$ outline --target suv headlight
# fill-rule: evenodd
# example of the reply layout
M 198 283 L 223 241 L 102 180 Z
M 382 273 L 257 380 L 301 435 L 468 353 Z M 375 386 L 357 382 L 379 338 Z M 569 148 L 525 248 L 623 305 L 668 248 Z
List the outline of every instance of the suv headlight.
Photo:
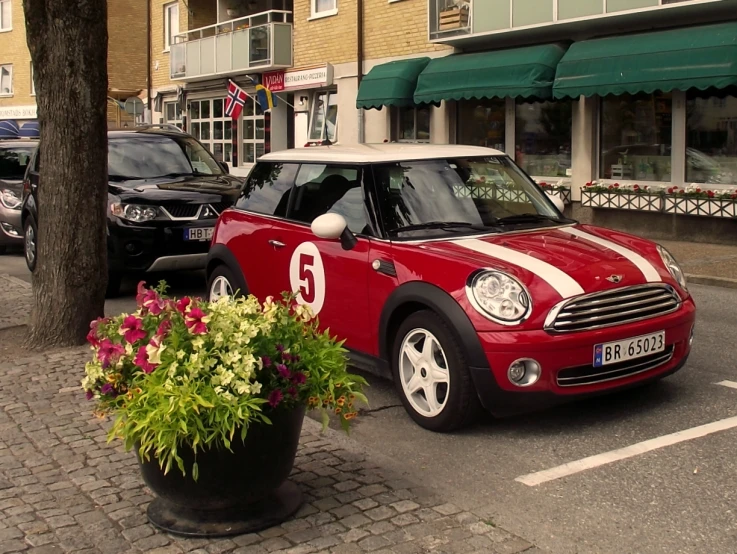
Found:
M 154 206 L 129 204 L 113 203 L 110 206 L 111 214 L 117 217 L 137 223 L 150 221 L 156 219 L 160 213 L 159 207 Z
M 492 270 L 482 270 L 471 275 L 467 284 L 466 290 L 469 300 L 476 310 L 486 317 L 504 325 L 516 325 L 522 323 L 530 314 L 532 307 L 531 299 L 527 290 L 517 279 L 503 272 Z
M 19 209 L 21 205 L 22 201 L 12 190 L 7 189 L 3 189 L 0 193 L 0 203 L 5 207 L 9 209 Z
M 657 249 L 664 264 L 672 276 L 678 283 L 682 289 L 687 290 L 687 282 L 683 271 L 678 263 L 669 251 L 660 245 L 657 245 Z

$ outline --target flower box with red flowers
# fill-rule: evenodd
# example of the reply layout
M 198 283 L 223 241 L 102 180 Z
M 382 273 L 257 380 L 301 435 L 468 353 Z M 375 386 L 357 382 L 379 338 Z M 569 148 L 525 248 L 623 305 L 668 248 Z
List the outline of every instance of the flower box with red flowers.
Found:
M 93 321 L 88 338 L 94 355 L 86 365 L 82 386 L 100 416 L 113 416 L 109 438 L 122 438 L 127 449 L 135 448 L 146 484 L 158 495 L 148 508 L 149 520 L 172 533 L 207 536 L 249 532 L 280 522 L 299 508 L 301 493 L 286 481 L 292 468 L 305 409 L 321 409 L 326 426 L 329 411 L 347 428 L 351 419 L 357 415 L 357 402 L 365 402 L 363 378 L 347 373 L 347 356 L 341 342 L 320 329 L 308 306 L 296 303 L 294 294 L 277 301 L 269 298 L 262 304 L 253 296 L 223 297 L 210 303 L 193 297 L 167 298 L 163 281 L 155 290 L 139 285 L 136 312 Z
M 664 199 L 664 209 L 665 213 L 730 218 L 737 218 L 737 189 L 707 189 L 695 184 L 684 188 L 675 186 L 666 189 Z
M 559 183 L 555 184 L 549 183 L 543 181 L 536 184 L 541 188 L 547 193 L 552 196 L 556 196 L 561 199 L 564 205 L 570 204 L 572 199 L 571 195 L 571 191 L 570 187 Z
M 582 206 L 597 208 L 632 210 L 658 212 L 662 210 L 662 194 L 658 191 L 651 189 L 649 185 L 621 185 L 617 183 L 606 183 L 590 182 L 581 188 L 582 196 Z

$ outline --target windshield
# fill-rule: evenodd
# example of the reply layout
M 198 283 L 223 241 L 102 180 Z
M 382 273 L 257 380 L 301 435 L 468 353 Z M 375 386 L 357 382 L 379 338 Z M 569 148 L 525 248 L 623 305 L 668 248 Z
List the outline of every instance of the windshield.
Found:
M 34 146 L 22 146 L 18 145 L 12 146 L 0 145 L 0 179 L 7 180 L 23 180 L 27 166 L 35 148 Z
M 385 231 L 392 237 L 415 237 L 419 234 L 444 235 L 451 233 L 474 233 L 504 231 L 511 228 L 557 225 L 565 219 L 542 191 L 505 156 L 498 156 L 403 162 L 373 166 L 381 215 Z
M 108 171 L 110 180 L 150 179 L 194 175 L 222 175 L 223 171 L 217 162 L 200 143 L 190 137 L 139 133 L 131 133 L 127 136 L 110 138 L 108 156 Z

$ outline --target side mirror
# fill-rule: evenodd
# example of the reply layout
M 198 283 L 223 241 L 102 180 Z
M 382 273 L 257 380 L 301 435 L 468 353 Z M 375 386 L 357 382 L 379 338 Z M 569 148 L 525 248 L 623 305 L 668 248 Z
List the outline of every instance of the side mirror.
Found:
M 549 198 L 554 204 L 558 210 L 562 213 L 564 212 L 565 206 L 563 202 L 559 196 L 554 194 L 551 194 L 546 192 L 546 193 Z
M 354 234 L 348 229 L 347 224 L 343 216 L 333 213 L 328 213 L 317 217 L 311 224 L 311 229 L 314 235 L 319 238 L 331 240 L 340 239 L 342 247 L 346 250 L 350 250 L 356 245 L 357 240 Z
M 227 162 L 219 162 L 219 166 L 220 165 L 222 170 L 227 174 L 229 173 L 229 166 Z

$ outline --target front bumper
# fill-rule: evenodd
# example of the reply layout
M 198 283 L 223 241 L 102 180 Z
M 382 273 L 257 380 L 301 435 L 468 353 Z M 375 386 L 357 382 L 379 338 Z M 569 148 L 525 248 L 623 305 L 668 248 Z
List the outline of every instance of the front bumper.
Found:
M 108 227 L 108 262 L 110 271 L 125 273 L 138 273 L 160 271 L 193 270 L 205 268 L 207 255 L 211 241 L 184 241 L 184 230 L 190 228 L 214 228 L 216 220 L 210 220 L 178 222 L 156 222 L 150 225 L 134 225 L 125 223 L 119 220 L 110 220 Z
M 21 222 L 21 209 L 16 210 L 8 209 L 0 203 L 0 246 L 21 246 L 23 243 L 23 232 Z
M 695 320 L 695 306 L 689 296 L 678 311 L 671 314 L 635 323 L 593 331 L 554 335 L 541 330 L 537 331 L 493 333 L 478 333 L 490 367 L 470 369 L 481 401 L 485 408 L 496 416 L 503 416 L 548 407 L 568 401 L 622 390 L 670 375 L 683 367 L 691 351 L 690 341 Z M 594 345 L 607 342 L 616 341 L 656 332 L 665 330 L 666 351 L 672 348 L 672 356 L 658 365 L 647 367 L 643 371 L 623 372 L 622 376 L 574 386 L 560 386 L 557 375 L 564 369 L 579 368 L 585 373 L 592 364 Z M 542 369 L 539 381 L 527 387 L 518 387 L 508 379 L 507 372 L 510 365 L 519 358 L 531 358 L 537 361 Z M 591 374 L 600 372 L 604 368 L 591 369 Z M 632 360 L 633 368 L 638 360 Z

